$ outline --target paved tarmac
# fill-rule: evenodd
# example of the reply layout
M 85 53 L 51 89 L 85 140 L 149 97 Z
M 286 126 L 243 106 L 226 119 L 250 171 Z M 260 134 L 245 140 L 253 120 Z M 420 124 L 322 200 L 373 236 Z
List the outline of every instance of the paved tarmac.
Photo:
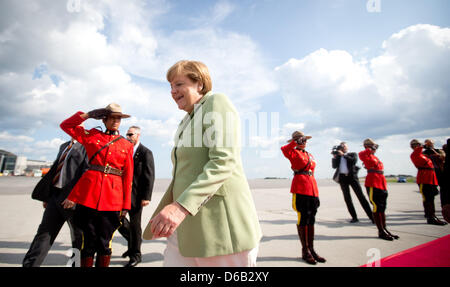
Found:
M 392 232 L 400 236 L 399 240 L 389 242 L 377 238 L 377 230 L 364 213 L 356 197 L 352 194 L 353 200 L 360 222 L 351 224 L 349 215 L 339 186 L 330 180 L 318 180 L 321 205 L 316 218 L 316 228 L 315 249 L 322 256 L 326 258 L 328 262 L 314 266 L 339 267 L 351 267 L 364 265 L 378 256 L 382 258 L 387 256 L 450 234 L 450 226 L 435 226 L 426 224 L 420 195 L 416 184 L 404 183 L 388 183 L 387 225 Z M 258 266 L 268 267 L 273 266 L 305 267 L 310 266 L 301 260 L 301 246 L 297 235 L 296 226 L 297 215 L 291 208 L 290 179 L 273 179 L 269 180 L 257 179 L 249 180 L 263 232 L 258 258 Z M 40 223 L 43 211 L 42 203 L 31 199 L 30 194 L 39 178 L 15 177 L 0 177 L 0 267 L 19 267 Z M 65 224 L 42 266 L 66 266 L 71 252 L 70 235 L 69 228 Z M 142 247 L 143 261 L 138 267 L 162 266 L 163 254 L 166 244 L 164 238 L 152 241 L 144 241 Z M 166 179 L 157 179 L 151 204 L 143 210 L 142 224 L 144 228 L 170 181 Z M 112 243 L 113 253 L 110 267 L 120 267 L 127 263 L 127 259 L 121 258 L 121 254 L 127 250 L 127 242 L 117 231 Z M 437 196 L 435 202 L 437 216 L 442 219 L 439 196 Z

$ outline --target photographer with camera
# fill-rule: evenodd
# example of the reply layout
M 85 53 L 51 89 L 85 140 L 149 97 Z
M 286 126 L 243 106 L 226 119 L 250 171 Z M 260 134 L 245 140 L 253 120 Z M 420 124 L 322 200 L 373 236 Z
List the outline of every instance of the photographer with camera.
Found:
M 410 145 L 413 151 L 410 157 L 413 163 L 418 170 L 417 178 L 416 181 L 419 186 L 419 189 L 422 196 L 425 215 L 428 224 L 437 225 L 446 225 L 446 223 L 438 219 L 435 215 L 435 208 L 434 199 L 438 192 L 437 186 L 438 182 L 436 175 L 434 166 L 432 160 L 426 156 L 423 152 L 423 145 L 416 138 L 410 141 Z
M 298 215 L 297 228 L 298 234 L 302 247 L 302 259 L 309 264 L 315 264 L 318 262 L 325 262 L 326 260 L 315 252 L 313 245 L 314 237 L 314 232 L 315 216 L 320 205 L 318 194 L 318 189 L 314 174 L 316 163 L 313 156 L 305 150 L 307 141 L 312 136 L 305 136 L 301 131 L 296 131 L 292 134 L 292 138 L 288 140 L 289 144 L 285 145 L 281 149 L 284 155 L 291 163 L 291 167 L 294 173 L 294 177 L 291 184 L 292 202 L 292 206 Z
M 358 172 L 360 168 L 356 165 L 358 157 L 356 153 L 348 152 L 348 147 L 346 142 L 342 142 L 337 146 L 333 147 L 331 154 L 333 155 L 332 162 L 332 168 L 336 170 L 332 179 L 339 183 L 342 191 L 347 208 L 352 218 L 350 223 L 354 223 L 359 221 L 357 215 L 350 193 L 350 186 L 351 186 L 365 212 L 373 224 L 374 222 L 371 209 L 369 204 L 362 191 L 362 189 L 358 179 Z
M 369 199 L 373 207 L 372 211 L 374 220 L 378 230 L 378 237 L 382 239 L 391 241 L 395 239 L 399 239 L 399 236 L 392 234 L 386 227 L 386 219 L 385 212 L 388 194 L 387 187 L 387 183 L 384 175 L 383 164 L 374 154 L 375 154 L 379 146 L 371 139 L 369 138 L 364 140 L 363 145 L 366 150 L 359 152 L 359 157 L 367 171 L 367 174 L 365 182 L 365 186 L 369 196 Z

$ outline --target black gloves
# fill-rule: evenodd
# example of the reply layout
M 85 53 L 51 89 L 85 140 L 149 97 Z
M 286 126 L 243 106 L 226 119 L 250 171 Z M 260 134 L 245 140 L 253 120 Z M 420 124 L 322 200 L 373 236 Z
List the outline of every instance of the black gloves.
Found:
M 298 145 L 302 145 L 306 143 L 307 142 L 307 138 L 305 137 L 298 137 L 300 138 L 296 139 L 296 141 Z
M 377 144 L 373 144 L 375 145 L 368 145 L 367 147 L 373 150 L 374 151 L 376 151 L 378 149 L 379 145 Z
M 95 109 L 89 112 L 88 113 L 89 118 L 100 119 L 104 119 L 108 117 L 111 112 L 111 111 L 105 108 L 101 108 L 99 109 Z
M 123 219 L 124 219 L 128 212 L 128 210 L 123 209 L 120 213 L 119 218 L 121 222 Z

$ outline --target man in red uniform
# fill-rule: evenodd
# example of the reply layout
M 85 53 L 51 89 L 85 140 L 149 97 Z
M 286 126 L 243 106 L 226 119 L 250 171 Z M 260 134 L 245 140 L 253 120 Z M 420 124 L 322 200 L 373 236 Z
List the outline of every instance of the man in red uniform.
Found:
M 318 189 L 316 181 L 314 177 L 314 171 L 316 163 L 312 155 L 305 150 L 306 142 L 312 136 L 305 136 L 302 132 L 296 131 L 292 135 L 292 139 L 288 141 L 289 143 L 281 148 L 284 155 L 291 163 L 291 167 L 294 172 L 294 177 L 292 182 L 290 191 L 293 196 L 292 203 L 293 209 L 298 213 L 297 229 L 298 235 L 302 245 L 302 258 L 309 264 L 316 264 L 316 262 L 326 262 L 326 260 L 315 252 L 313 245 L 314 237 L 314 230 L 315 216 L 320 203 L 318 196 Z
M 388 194 L 386 180 L 384 176 L 383 163 L 374 155 L 378 147 L 378 146 L 371 138 L 364 140 L 363 145 L 366 150 L 359 152 L 359 157 L 367 170 L 367 174 L 365 182 L 365 186 L 371 203 L 373 207 L 373 218 L 378 229 L 378 237 L 382 239 L 391 241 L 400 237 L 393 234 L 386 229 L 386 219 L 385 212 Z
M 85 267 L 92 267 L 95 253 L 97 253 L 96 267 L 109 267 L 111 252 L 110 244 L 114 233 L 120 225 L 120 220 L 131 207 L 131 192 L 133 173 L 133 145 L 128 141 L 119 135 L 118 129 L 122 118 L 130 117 L 123 113 L 119 105 L 113 103 L 102 109 L 93 110 L 88 113 L 78 112 L 62 122 L 60 126 L 64 131 L 83 145 L 89 158 L 89 168 L 79 180 L 64 203 L 64 208 L 71 208 L 76 202 L 75 222 L 83 232 L 83 242 L 80 266 Z M 89 118 L 102 119 L 107 131 L 103 132 L 96 129 L 85 130 L 80 124 Z
M 422 195 L 424 209 L 428 224 L 439 225 L 446 225 L 446 223 L 438 219 L 435 215 L 435 209 L 434 198 L 438 193 L 438 188 L 437 190 L 438 182 L 433 163 L 431 159 L 422 153 L 423 149 L 423 145 L 416 139 L 410 141 L 410 145 L 413 151 L 410 157 L 414 165 L 418 168 L 418 172 L 416 181 L 419 186 L 419 190 Z

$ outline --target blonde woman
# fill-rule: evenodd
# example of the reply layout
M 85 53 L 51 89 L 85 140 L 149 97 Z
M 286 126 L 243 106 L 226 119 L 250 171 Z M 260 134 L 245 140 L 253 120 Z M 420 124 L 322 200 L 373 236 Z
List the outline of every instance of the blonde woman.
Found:
M 175 146 L 172 151 L 173 175 L 171 183 L 144 232 L 144 239 L 167 237 L 168 243 L 164 255 L 164 266 L 255 266 L 261 231 L 255 207 L 241 161 L 239 136 L 240 132 L 239 116 L 233 105 L 225 95 L 211 92 L 212 84 L 208 69 L 203 63 L 194 61 L 179 61 L 168 70 L 167 79 L 171 87 L 171 94 L 179 109 L 184 110 L 186 114 L 175 135 Z

